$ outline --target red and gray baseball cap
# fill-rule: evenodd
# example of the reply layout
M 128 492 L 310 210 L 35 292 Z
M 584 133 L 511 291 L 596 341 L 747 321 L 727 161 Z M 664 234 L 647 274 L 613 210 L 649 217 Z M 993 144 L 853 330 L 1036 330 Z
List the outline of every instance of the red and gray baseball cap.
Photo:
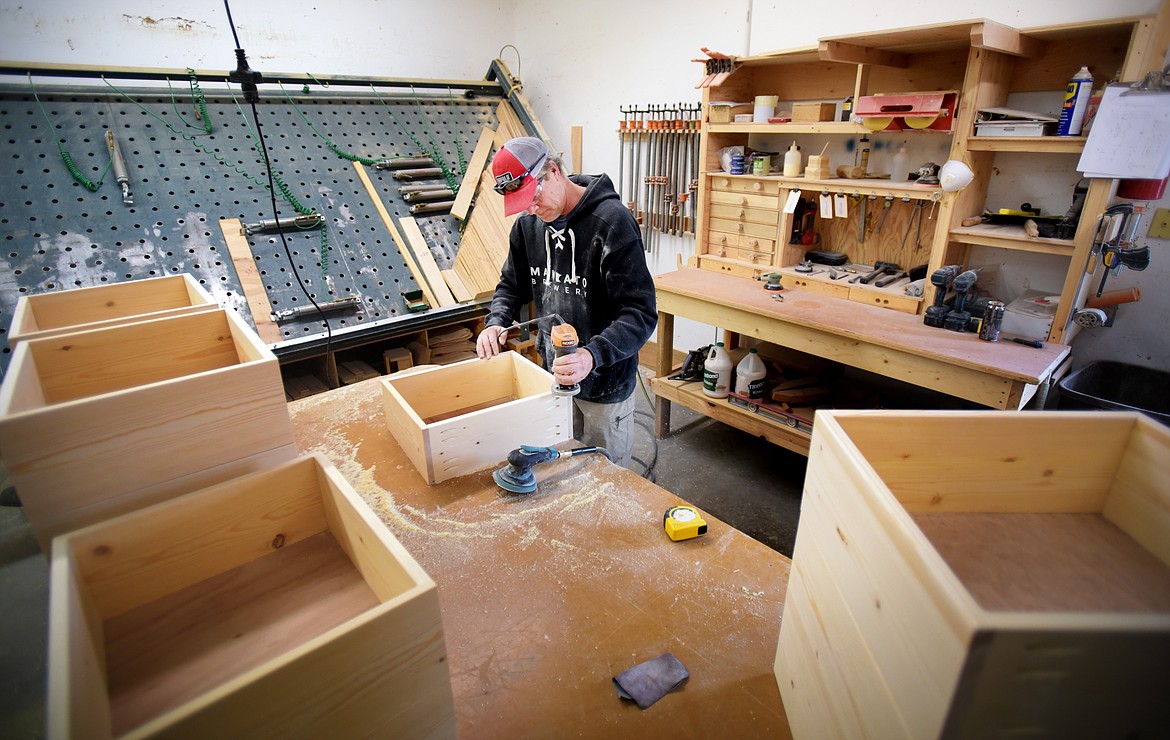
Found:
M 504 195 L 504 215 L 508 216 L 525 211 L 532 203 L 540 172 L 549 155 L 548 149 L 541 139 L 530 137 L 513 138 L 502 146 L 492 162 L 492 172 L 495 179 L 495 190 Z

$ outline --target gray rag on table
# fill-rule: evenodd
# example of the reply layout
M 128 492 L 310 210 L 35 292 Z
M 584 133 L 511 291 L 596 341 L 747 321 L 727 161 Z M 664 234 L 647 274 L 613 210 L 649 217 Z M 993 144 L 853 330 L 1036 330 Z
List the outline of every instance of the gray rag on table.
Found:
M 637 665 L 614 677 L 613 682 L 620 698 L 634 700 L 641 709 L 645 709 L 679 686 L 689 677 L 689 673 L 683 664 L 669 652 Z

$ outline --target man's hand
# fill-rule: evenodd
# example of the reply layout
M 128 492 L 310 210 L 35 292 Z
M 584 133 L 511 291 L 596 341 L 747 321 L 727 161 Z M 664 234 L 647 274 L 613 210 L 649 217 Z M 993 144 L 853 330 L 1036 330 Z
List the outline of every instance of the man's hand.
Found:
M 476 347 L 477 353 L 480 359 L 487 359 L 500 353 L 501 348 L 506 341 L 508 332 L 507 328 L 499 326 L 488 326 L 482 331 L 478 337 Z
M 587 377 L 594 367 L 594 360 L 592 354 L 583 347 L 579 347 L 574 353 L 556 358 L 551 366 L 555 379 L 559 384 L 568 386 L 579 382 Z

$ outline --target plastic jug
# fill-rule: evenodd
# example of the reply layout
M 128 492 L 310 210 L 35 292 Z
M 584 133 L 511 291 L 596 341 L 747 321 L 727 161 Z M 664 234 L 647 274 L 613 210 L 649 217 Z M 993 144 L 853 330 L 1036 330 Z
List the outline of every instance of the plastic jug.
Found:
M 715 398 L 725 398 L 729 395 L 733 363 L 722 342 L 719 342 L 709 350 L 704 366 L 703 392 L 708 396 Z
M 759 356 L 756 348 L 751 348 L 736 367 L 736 376 L 734 388 L 736 393 L 754 399 L 762 399 L 764 395 L 766 368 Z

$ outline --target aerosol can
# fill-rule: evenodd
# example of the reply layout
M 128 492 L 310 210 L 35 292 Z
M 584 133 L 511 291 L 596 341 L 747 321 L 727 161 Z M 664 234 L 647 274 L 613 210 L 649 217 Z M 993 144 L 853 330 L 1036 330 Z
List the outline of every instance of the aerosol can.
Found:
M 1082 67 L 1070 81 L 1067 86 L 1058 125 L 1057 134 L 1061 136 L 1076 136 L 1080 135 L 1085 115 L 1091 95 L 1093 77 L 1087 67 Z

